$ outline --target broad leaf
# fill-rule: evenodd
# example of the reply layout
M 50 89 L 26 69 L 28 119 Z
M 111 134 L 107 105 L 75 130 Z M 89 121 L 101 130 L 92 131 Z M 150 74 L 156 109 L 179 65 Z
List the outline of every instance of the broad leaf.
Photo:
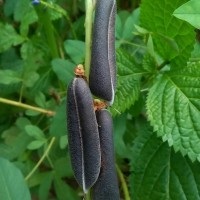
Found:
M 192 65 L 182 69 L 173 70 L 165 73 L 157 77 L 155 83 L 150 89 L 149 94 L 147 100 L 147 111 L 149 119 L 155 130 L 159 136 L 163 136 L 162 137 L 165 142 L 167 140 L 169 144 L 173 146 L 176 151 L 180 151 L 183 155 L 187 154 L 191 160 L 196 160 L 197 158 L 200 162 L 200 125 L 199 121 L 200 117 L 200 64 L 196 65 L 198 66 Z
M 170 200 L 199 200 L 200 198 L 199 194 L 200 190 L 199 184 L 200 182 L 200 177 L 199 172 L 200 164 L 196 162 L 192 163 L 189 159 L 182 157 L 179 153 L 175 153 L 167 144 L 162 142 L 159 138 L 157 138 L 153 131 L 145 121 L 140 124 L 138 137 L 135 139 L 134 144 L 132 149 L 133 155 L 131 162 L 131 170 L 132 172 L 130 182 L 131 186 L 132 198 L 134 200 Z
M 75 40 L 67 40 L 64 42 L 64 46 L 65 50 L 70 57 L 74 63 L 79 64 L 79 63 L 83 63 L 85 55 L 85 43 L 81 41 Z
M 131 106 L 138 98 L 140 91 L 140 80 L 142 76 L 143 75 L 147 73 L 140 65 L 136 63 L 132 56 L 125 52 L 121 50 L 117 50 L 117 71 L 118 75 L 117 80 L 118 78 L 118 83 L 113 106 L 110 109 L 113 115 L 119 114 L 119 112 L 123 112 Z
M 73 78 L 74 76 L 74 71 L 73 69 L 75 68 L 75 64 L 67 60 L 58 59 L 54 59 L 52 62 L 53 71 L 55 72 L 59 80 L 63 81 L 64 83 L 68 85 Z
M 187 1 L 188 0 L 156 0 L 152 3 L 151 1 L 147 0 L 143 0 L 141 6 L 141 26 L 153 32 L 153 39 L 155 43 L 156 48 L 155 49 L 162 57 L 165 61 L 169 61 L 173 67 L 181 66 L 185 65 L 189 58 L 195 41 L 195 33 L 193 27 L 187 23 L 176 18 L 172 15 L 175 9 Z M 179 50 L 178 53 L 174 47 L 173 43 L 177 45 Z M 168 40 L 165 39 L 168 38 Z
M 18 168 L 7 160 L 2 158 L 0 158 L 0 189 L 1 199 L 4 200 L 31 200 L 30 194 L 27 186 L 25 182 L 24 178 Z
M 200 5 L 199 0 L 193 0 L 189 1 L 178 8 L 174 11 L 173 15 L 178 18 L 188 22 L 195 27 L 195 28 L 200 29 L 200 22 L 199 24 L 200 18 L 200 14 L 199 9 L 200 11 Z
M 66 135 L 67 131 L 66 122 L 66 100 L 64 100 L 56 109 L 56 114 L 53 118 L 50 126 L 50 134 L 53 136 L 59 137 L 60 136 Z

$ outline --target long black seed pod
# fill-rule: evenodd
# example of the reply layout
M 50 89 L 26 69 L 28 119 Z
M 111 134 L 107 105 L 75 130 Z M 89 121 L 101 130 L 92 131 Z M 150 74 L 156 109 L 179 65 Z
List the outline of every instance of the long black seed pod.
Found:
M 69 86 L 67 96 L 67 113 L 68 133 L 69 147 L 72 165 L 75 177 L 77 181 L 83 189 L 85 193 L 96 181 L 99 175 L 101 162 L 100 142 L 99 138 L 98 127 L 94 110 L 93 105 L 93 100 L 88 86 L 84 79 L 80 78 L 74 78 Z
M 94 95 L 107 101 L 109 105 L 113 104 L 116 85 L 116 72 L 115 49 L 115 26 L 116 4 L 116 0 L 97 0 L 95 17 L 93 31 L 92 49 L 91 66 L 90 71 L 89 84 L 91 91 Z
M 101 150 L 101 169 L 99 177 L 97 181 L 93 187 L 93 193 L 92 191 L 93 200 L 119 200 L 120 198 L 118 186 L 118 182 L 115 168 L 114 149 L 113 145 L 112 126 L 112 119 L 110 114 L 107 110 L 103 109 L 104 110 L 96 111 L 97 122 L 99 127 L 100 142 Z

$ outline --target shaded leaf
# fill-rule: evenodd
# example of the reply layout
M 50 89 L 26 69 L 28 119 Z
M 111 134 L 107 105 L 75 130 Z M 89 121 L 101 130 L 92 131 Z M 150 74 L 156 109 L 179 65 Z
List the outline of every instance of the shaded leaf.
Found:
M 2 52 L 8 49 L 13 45 L 18 45 L 22 43 L 25 39 L 23 37 L 16 33 L 15 29 L 11 25 L 7 24 L 4 25 L 0 23 L 0 52 Z
M 66 115 L 66 100 L 64 100 L 56 109 L 56 114 L 53 118 L 52 122 L 50 126 L 50 134 L 53 136 L 57 136 L 55 137 L 66 135 L 67 131 L 66 122 L 67 122 Z
M 0 189 L 1 199 L 4 200 L 31 200 L 31 197 L 27 186 L 25 182 L 24 178 L 18 168 L 15 167 L 12 163 L 5 159 L 1 158 L 0 159 Z
M 65 50 L 70 57 L 74 63 L 79 64 L 79 63 L 83 63 L 85 56 L 85 43 L 81 41 L 75 40 L 67 40 L 64 42 L 64 46 Z
M 63 81 L 64 83 L 68 85 L 74 76 L 74 72 L 75 64 L 67 60 L 58 59 L 54 59 L 52 62 L 53 71 L 55 72 L 59 80 Z
M 22 82 L 22 78 L 21 80 L 19 73 L 16 72 L 12 70 L 0 70 L 0 84 L 4 84 L 6 85 L 18 83 Z

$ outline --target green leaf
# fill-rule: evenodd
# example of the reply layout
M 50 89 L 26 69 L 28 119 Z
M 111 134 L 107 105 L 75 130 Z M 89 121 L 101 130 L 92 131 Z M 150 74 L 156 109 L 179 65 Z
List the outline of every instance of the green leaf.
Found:
M 37 105 L 43 108 L 47 107 L 46 106 L 46 99 L 45 95 L 41 92 L 38 92 L 35 97 L 35 101 Z
M 200 145 L 199 147 L 200 139 L 200 125 L 199 121 L 200 117 L 200 64 L 196 65 L 191 65 L 185 68 L 170 71 L 158 76 L 154 84 L 150 89 L 147 100 L 147 109 L 148 117 L 150 121 L 158 135 L 162 137 L 164 141 L 168 141 L 169 145 L 173 145 L 173 146 L 176 151 L 180 151 L 184 155 L 188 155 L 192 161 L 198 159 L 200 162 Z
M 114 126 L 114 133 L 113 137 L 114 137 L 115 150 L 117 154 L 118 155 L 123 158 L 128 158 L 130 156 L 127 150 L 126 145 L 124 141 L 124 136 L 126 129 L 126 114 L 125 114 L 118 116 L 114 118 L 113 122 Z
M 30 193 L 22 175 L 18 168 L 15 167 L 12 163 L 5 159 L 1 158 L 0 159 L 0 189 L 1 199 L 4 200 L 31 200 L 31 198 Z
M 14 17 L 15 21 L 23 21 L 24 19 L 25 14 L 31 10 L 29 10 L 30 8 L 33 9 L 33 5 L 32 7 L 29 0 L 20 0 L 20 1 L 18 0 L 15 8 Z
M 4 84 L 6 85 L 18 83 L 22 82 L 22 78 L 21 80 L 19 73 L 16 72 L 12 70 L 0 70 L 0 84 Z
M 187 2 L 175 10 L 173 14 L 174 16 L 189 23 L 193 26 L 198 29 L 200 29 L 200 22 L 199 24 L 200 18 L 200 14 L 199 9 L 200 11 L 200 5 L 198 0 L 191 0 Z
M 26 124 L 25 129 L 28 135 L 38 140 L 44 140 L 45 138 L 45 136 L 42 130 L 36 126 L 32 125 L 27 125 Z
M 118 39 L 132 40 L 130 39 L 132 39 L 134 35 L 133 34 L 134 31 L 136 30 L 135 25 L 138 25 L 139 23 L 139 9 L 135 9 L 127 18 L 124 23 L 122 21 L 119 14 L 119 16 L 118 16 L 116 21 L 118 22 L 116 22 L 117 26 L 116 24 L 117 30 L 116 35 Z
M 141 11 L 140 16 L 141 22 L 141 26 L 150 31 L 153 32 L 153 40 L 155 44 L 155 49 L 165 61 L 170 61 L 171 65 L 174 67 L 184 66 L 188 60 L 190 56 L 193 49 L 194 44 L 195 40 L 195 33 L 193 27 L 187 23 L 176 18 L 172 15 L 175 9 L 187 1 L 188 0 L 156 0 L 152 3 L 151 1 L 147 0 L 143 0 L 141 6 Z M 174 47 L 170 41 L 171 40 L 175 44 L 177 44 L 179 51 L 175 51 Z M 166 40 L 166 38 L 170 38 L 170 40 Z M 160 37 L 164 35 L 166 37 Z
M 67 60 L 58 59 L 54 59 L 52 62 L 53 71 L 54 71 L 59 79 L 60 80 L 64 82 L 64 83 L 68 85 L 74 76 L 74 72 L 75 64 Z
M 17 119 L 15 127 L 14 125 L 13 127 L 17 128 L 16 131 L 17 137 L 13 140 L 8 143 L 10 144 L 6 144 L 2 143 L 0 145 L 0 156 L 3 157 L 7 158 L 7 159 L 11 160 L 15 158 L 16 158 L 24 153 L 27 147 L 27 145 L 31 140 L 31 139 L 27 134 L 25 131 L 25 126 L 29 124 L 30 124 L 29 120 L 25 118 L 21 117 Z
M 123 112 L 131 106 L 138 99 L 140 91 L 140 80 L 143 74 L 148 73 L 144 71 L 140 65 L 136 63 L 132 56 L 125 52 L 121 50 L 117 50 L 117 59 L 118 75 L 117 80 L 118 78 L 117 88 L 115 96 L 115 100 L 113 105 L 110 109 L 113 115 L 120 114 L 118 113 Z
M 149 125 L 145 122 L 140 122 L 139 131 L 138 137 L 135 139 L 132 151 L 131 169 L 132 173 L 130 179 L 132 198 L 134 200 L 169 200 L 199 200 L 200 198 L 199 194 L 200 190 L 199 186 L 200 180 L 199 169 L 200 165 L 198 162 L 192 163 L 189 159 L 182 157 L 179 153 L 175 153 L 167 144 L 168 143 L 163 143 L 160 139 L 156 137 Z
M 21 36 L 17 34 L 15 30 L 11 25 L 7 24 L 4 25 L 0 23 L 0 52 L 6 51 L 8 49 L 13 45 L 18 45 L 22 43 L 22 42 L 26 39 Z
M 80 199 L 77 194 L 77 192 L 76 192 L 68 185 L 62 180 L 60 178 L 56 177 L 54 180 L 54 184 L 56 195 L 57 193 L 58 200 L 64 200 L 69 199 L 78 200 Z
M 51 188 L 51 186 L 53 179 L 53 172 L 46 172 L 48 173 L 44 174 L 44 178 L 42 180 L 40 184 L 39 191 L 39 199 L 42 200 L 47 200 L 49 196 L 49 192 Z
M 45 140 L 35 140 L 31 142 L 30 142 L 27 147 L 29 150 L 34 150 L 38 149 L 43 146 L 46 142 Z
M 50 126 L 50 133 L 52 136 L 56 136 L 56 137 L 65 135 L 66 133 L 67 135 L 67 130 L 66 125 L 67 127 L 66 114 L 66 100 L 65 100 L 61 103 L 62 104 L 58 106 L 56 110 L 56 114 L 53 118 L 52 122 Z
M 60 137 L 60 139 L 59 144 L 61 149 L 65 149 L 66 148 L 68 144 L 68 140 L 67 135 L 64 135 Z
M 30 72 L 26 73 L 26 74 L 23 79 L 24 84 L 25 86 L 31 88 L 29 87 L 33 87 L 36 82 L 39 78 L 40 77 L 38 73 L 34 72 Z
M 15 9 L 15 7 L 18 1 L 14 0 L 8 0 L 10 1 L 5 1 L 4 4 L 3 8 L 5 16 L 7 16 L 7 17 L 13 14 L 13 13 Z
M 66 40 L 64 43 L 64 47 L 67 54 L 69 55 L 73 62 L 77 64 L 82 63 L 84 62 L 85 54 L 85 43 L 83 41 L 73 40 Z

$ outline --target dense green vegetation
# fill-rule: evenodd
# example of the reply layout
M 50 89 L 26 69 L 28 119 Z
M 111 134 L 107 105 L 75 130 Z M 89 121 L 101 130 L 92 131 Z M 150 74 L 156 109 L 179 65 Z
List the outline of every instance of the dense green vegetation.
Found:
M 200 122 L 200 73 L 199 16 L 200 4 L 198 0 L 141 0 L 118 0 L 118 11 L 116 21 L 116 47 L 118 75 L 117 91 L 114 104 L 109 109 L 114 119 L 114 135 L 116 159 L 121 199 L 130 200 L 200 200 Z M 74 179 L 69 158 L 66 123 L 66 88 L 74 76 L 74 67 L 78 64 L 84 64 L 88 54 L 88 43 L 85 43 L 85 35 L 88 25 L 84 26 L 86 13 L 85 0 L 43 0 L 39 1 L 23 0 L 1 0 L 0 5 L 0 192 L 2 200 L 78 200 L 83 199 L 83 193 Z

